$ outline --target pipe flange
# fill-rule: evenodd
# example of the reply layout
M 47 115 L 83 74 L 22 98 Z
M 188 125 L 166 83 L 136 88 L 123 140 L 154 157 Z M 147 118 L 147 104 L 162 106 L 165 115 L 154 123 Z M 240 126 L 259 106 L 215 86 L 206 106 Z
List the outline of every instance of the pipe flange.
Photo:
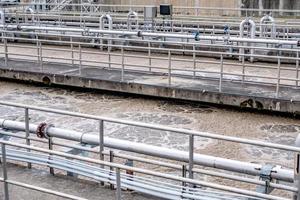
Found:
M 52 124 L 48 124 L 44 122 L 40 124 L 39 124 L 36 131 L 36 134 L 38 138 L 44 138 L 48 139 L 49 137 L 48 133 L 47 133 L 49 128 L 54 127 L 54 125 Z
M 18 24 L 16 28 L 18 31 L 22 30 L 21 25 Z
M 4 125 L 4 124 L 6 120 L 5 118 L 2 122 L 1 127 L 0 125 L 1 128 L 5 128 Z
M 142 37 L 142 31 L 138 31 L 137 34 L 138 37 Z

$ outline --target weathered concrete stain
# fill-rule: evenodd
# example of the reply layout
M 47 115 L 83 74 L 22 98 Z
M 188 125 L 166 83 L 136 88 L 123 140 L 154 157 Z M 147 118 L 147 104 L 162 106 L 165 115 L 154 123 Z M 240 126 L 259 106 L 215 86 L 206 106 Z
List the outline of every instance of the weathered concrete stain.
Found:
M 221 92 L 210 91 L 200 88 L 195 89 L 177 86 L 170 87 L 167 85 L 154 85 L 132 82 L 125 82 L 113 80 L 83 77 L 76 76 L 55 74 L 36 72 L 16 71 L 4 69 L 0 69 L 0 77 L 9 79 L 40 83 L 47 85 L 69 86 L 87 88 L 134 94 L 176 99 L 194 101 L 233 106 L 244 108 L 249 108 L 259 110 L 264 110 L 277 111 L 298 114 L 300 111 L 300 101 L 292 101 L 284 99 L 278 99 L 263 97 L 259 97 L 254 94 L 253 95 L 237 94 L 233 94 L 226 92 L 219 93 Z

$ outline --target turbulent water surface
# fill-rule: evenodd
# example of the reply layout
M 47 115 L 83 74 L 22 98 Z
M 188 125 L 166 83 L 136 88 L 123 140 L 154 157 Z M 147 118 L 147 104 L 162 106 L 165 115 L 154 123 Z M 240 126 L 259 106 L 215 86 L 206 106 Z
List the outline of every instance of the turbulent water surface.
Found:
M 300 124 L 298 120 L 276 116 L 256 114 L 212 107 L 194 103 L 189 103 L 171 102 L 162 100 L 142 98 L 123 96 L 101 92 L 91 92 L 75 91 L 68 89 L 53 88 L 47 87 L 40 87 L 7 82 L 0 82 L 0 100 L 5 101 L 72 111 L 129 120 L 145 122 L 151 124 L 158 124 L 201 131 L 261 140 L 283 144 L 293 145 L 296 137 L 300 131 Z M 196 138 L 196 143 L 195 148 L 200 152 L 204 152 L 208 154 L 256 162 L 261 158 L 262 160 L 280 162 L 284 165 L 292 165 L 293 154 L 286 152 L 276 151 L 269 149 L 231 143 L 204 138 Z M 187 150 L 188 140 L 187 136 L 169 132 L 165 132 L 130 126 L 108 123 L 106 123 L 105 130 L 106 136 L 160 146 L 168 147 L 183 150 Z M 45 121 L 52 123 L 57 127 L 72 129 L 97 134 L 97 130 L 98 122 L 91 120 L 82 119 L 32 111 L 30 114 L 30 119 L 32 123 L 37 123 Z M 6 118 L 20 121 L 24 120 L 23 109 L 0 107 L 0 112 L 1 118 Z

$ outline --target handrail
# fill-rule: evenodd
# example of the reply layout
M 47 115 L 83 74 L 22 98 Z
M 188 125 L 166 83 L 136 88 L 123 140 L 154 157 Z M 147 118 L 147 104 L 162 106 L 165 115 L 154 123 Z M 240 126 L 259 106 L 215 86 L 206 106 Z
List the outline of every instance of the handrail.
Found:
M 250 191 L 242 189 L 235 188 L 233 187 L 220 185 L 203 181 L 186 178 L 180 177 L 159 172 L 154 172 L 150 170 L 133 167 L 128 166 L 120 164 L 108 162 L 80 156 L 74 155 L 52 150 L 47 150 L 42 148 L 36 147 L 4 141 L 0 141 L 1 146 L 2 144 L 2 156 L 6 157 L 6 153 L 4 153 L 7 145 L 8 146 L 16 147 L 38 152 L 50 154 L 52 156 L 58 156 L 63 157 L 69 159 L 73 159 L 86 162 L 102 165 L 115 168 L 120 170 L 120 169 L 153 176 L 181 182 L 189 183 L 194 185 L 198 185 L 215 189 L 228 192 L 232 192 L 238 194 L 255 197 L 273 200 L 288 200 L 285 198 L 279 197 Z M 6 178 L 4 178 L 4 182 L 7 182 Z

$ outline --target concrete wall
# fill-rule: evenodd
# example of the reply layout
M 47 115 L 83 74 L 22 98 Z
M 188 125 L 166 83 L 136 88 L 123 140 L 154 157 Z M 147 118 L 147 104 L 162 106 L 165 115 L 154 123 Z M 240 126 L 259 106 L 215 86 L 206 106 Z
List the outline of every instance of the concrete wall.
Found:
M 238 8 L 242 6 L 243 5 L 247 8 L 259 8 L 260 3 L 259 2 L 261 1 L 261 5 L 266 9 L 300 9 L 300 0 L 103 0 L 107 4 L 130 4 L 130 1 L 132 4 L 139 5 L 157 5 L 165 3 L 169 3 L 174 5 L 175 6 L 188 6 L 192 7 L 196 6 L 207 7 L 216 7 L 223 8 L 221 7 L 234 8 Z

